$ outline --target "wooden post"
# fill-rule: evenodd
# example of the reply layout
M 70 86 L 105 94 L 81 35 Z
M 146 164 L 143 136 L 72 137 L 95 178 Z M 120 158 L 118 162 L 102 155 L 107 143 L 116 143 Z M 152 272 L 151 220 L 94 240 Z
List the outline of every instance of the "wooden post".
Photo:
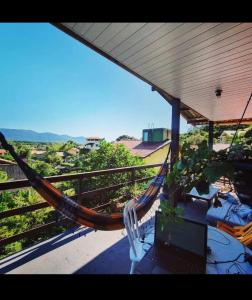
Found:
M 131 174 L 131 180 L 134 181 L 135 181 L 135 169 L 132 169 Z
M 134 168 L 131 172 L 131 181 L 134 181 L 133 188 L 134 194 L 135 192 L 136 185 L 135 180 L 136 178 L 135 177 L 136 173 L 135 175 L 135 170 Z
M 179 155 L 179 141 L 180 121 L 180 100 L 178 99 L 174 99 L 172 102 L 172 115 L 171 134 L 171 170 Z
M 214 149 L 213 148 L 213 133 L 214 125 L 213 121 L 209 121 L 209 125 L 208 132 L 209 130 L 208 139 L 208 145 L 210 150 Z
M 82 187 L 82 178 L 79 178 L 77 181 L 77 192 L 78 190 L 77 201 L 79 203 L 81 203 L 81 199 Z

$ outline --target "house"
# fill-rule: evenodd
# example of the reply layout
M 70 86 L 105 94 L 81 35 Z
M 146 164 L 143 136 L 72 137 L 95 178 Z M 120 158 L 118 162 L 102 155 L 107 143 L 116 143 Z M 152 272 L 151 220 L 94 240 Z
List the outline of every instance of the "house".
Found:
M 56 154 L 57 155 L 63 159 L 64 159 L 70 155 L 70 153 L 69 155 L 67 151 L 57 151 Z
M 4 149 L 0 149 L 0 155 L 6 154 L 8 152 Z
M 167 137 L 170 137 L 170 130 L 163 128 L 155 128 L 151 129 L 144 129 L 143 132 L 142 140 L 123 140 L 113 143 L 116 144 L 122 144 L 128 149 L 129 149 L 132 154 L 139 157 L 143 159 L 146 164 L 158 163 L 162 163 L 165 159 L 167 155 L 169 149 L 170 139 Z
M 83 148 L 84 152 L 88 152 L 90 151 L 97 150 L 99 147 L 99 145 L 102 140 L 104 140 L 104 138 L 94 137 L 88 137 L 85 144 Z
M 75 147 L 72 148 L 67 151 L 66 152 L 70 155 L 76 156 L 77 155 L 80 153 L 80 149 L 79 149 Z
M 43 158 L 45 156 L 46 152 L 47 151 L 43 150 L 32 149 L 31 151 L 31 155 L 37 158 Z
M 87 140 L 87 142 L 101 142 L 99 141 L 103 140 L 103 138 L 97 137 L 89 137 L 85 140 Z

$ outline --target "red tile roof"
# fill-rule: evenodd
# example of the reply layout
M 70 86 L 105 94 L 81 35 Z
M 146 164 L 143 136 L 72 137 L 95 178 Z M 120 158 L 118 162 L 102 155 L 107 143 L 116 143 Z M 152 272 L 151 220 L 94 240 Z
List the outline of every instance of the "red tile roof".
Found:
M 168 144 L 170 143 L 170 140 L 168 141 L 152 143 L 143 143 L 142 141 L 132 140 L 120 140 L 122 141 L 114 142 L 114 144 L 122 144 L 128 149 L 133 153 L 131 154 L 133 154 L 142 158 L 144 158 Z
M 6 154 L 8 152 L 4 149 L 0 149 L 0 154 Z

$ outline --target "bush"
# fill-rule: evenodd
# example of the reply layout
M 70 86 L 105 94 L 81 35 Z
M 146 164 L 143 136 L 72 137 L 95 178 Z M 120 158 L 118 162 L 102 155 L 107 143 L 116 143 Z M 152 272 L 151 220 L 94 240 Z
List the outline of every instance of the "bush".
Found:
M 6 172 L 1 170 L 0 171 L 0 182 L 4 182 L 7 181 L 8 177 Z
M 136 156 L 132 155 L 130 151 L 123 145 L 119 144 L 113 144 L 103 141 L 100 144 L 99 149 L 92 151 L 85 155 L 81 156 L 78 164 L 81 165 L 84 171 L 91 171 L 124 167 L 130 166 L 141 165 L 145 164 L 142 159 Z M 116 191 L 110 191 L 100 197 L 85 199 L 85 205 L 92 207 L 108 202 L 108 199 L 118 198 L 124 196 L 125 196 L 125 201 L 133 196 L 142 192 L 146 186 L 146 184 L 138 184 L 135 186 L 127 186 Z M 105 175 L 85 180 L 85 187 L 83 187 L 83 191 L 87 191 L 110 186 L 129 181 L 131 181 L 131 173 L 115 173 L 117 174 Z M 135 172 L 135 179 L 139 178 L 151 176 L 156 172 L 147 168 L 146 170 L 139 170 Z

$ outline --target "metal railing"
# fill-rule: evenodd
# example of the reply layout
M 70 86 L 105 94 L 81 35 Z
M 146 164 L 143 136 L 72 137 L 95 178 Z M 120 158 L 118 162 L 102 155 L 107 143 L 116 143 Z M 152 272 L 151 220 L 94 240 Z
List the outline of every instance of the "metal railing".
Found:
M 144 165 L 110 169 L 88 172 L 73 174 L 54 176 L 45 177 L 49 182 L 54 183 L 60 182 L 77 180 L 78 184 L 78 193 L 70 198 L 78 201 L 86 198 L 90 196 L 102 195 L 105 192 L 117 190 L 123 187 L 133 185 L 137 183 L 145 182 L 155 178 L 155 176 L 151 176 L 138 179 L 135 178 L 136 171 L 151 168 L 159 167 L 163 164 L 160 163 L 156 164 L 150 164 Z M 117 173 L 131 173 L 131 180 L 129 181 L 110 186 L 88 191 L 82 192 L 82 185 L 84 180 L 90 178 L 106 175 L 116 174 Z M 66 218 L 61 218 L 61 219 L 35 227 L 21 233 L 16 234 L 12 236 L 4 238 L 0 240 L 0 247 L 27 237 L 33 237 L 39 233 L 50 230 L 52 227 L 70 223 L 71 221 Z M 0 212 L 0 220 L 6 218 L 18 215 L 21 215 L 28 212 L 32 212 L 44 208 L 51 206 L 46 202 L 40 202 L 35 204 L 18 208 L 13 209 Z M 18 180 L 5 182 L 0 184 L 0 191 L 20 189 L 21 188 L 29 187 L 31 186 L 28 180 L 27 179 L 23 180 Z M 105 206 L 111 204 L 109 203 L 94 207 L 93 209 L 98 209 Z

